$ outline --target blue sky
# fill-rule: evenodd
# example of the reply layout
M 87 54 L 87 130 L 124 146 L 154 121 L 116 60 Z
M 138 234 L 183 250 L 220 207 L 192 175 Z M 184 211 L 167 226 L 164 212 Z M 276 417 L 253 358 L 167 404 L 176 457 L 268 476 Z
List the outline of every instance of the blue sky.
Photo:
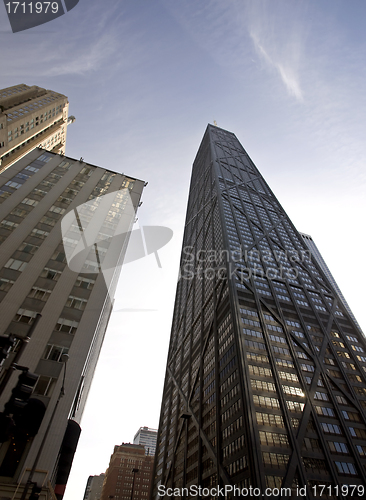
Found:
M 159 254 L 164 269 L 158 269 L 153 257 L 124 267 L 115 308 L 138 307 L 157 309 L 149 314 L 117 313 L 113 315 L 82 424 L 83 432 L 64 500 L 81 499 L 88 475 L 105 471 L 114 445 L 130 441 L 140 425 L 157 427 L 190 175 L 192 163 L 207 124 L 216 120 L 219 126 L 235 133 L 299 230 L 312 235 L 362 327 L 366 331 L 365 298 L 362 281 L 366 279 L 364 267 L 356 271 L 355 262 L 363 258 L 365 245 L 366 127 L 366 3 L 362 0 L 311 0 L 307 1 L 273 0 L 80 0 L 79 4 L 69 13 L 48 24 L 12 35 L 4 9 L 0 21 L 0 87 L 22 83 L 46 87 L 67 95 L 76 121 L 68 130 L 67 155 L 149 181 L 138 216 L 142 225 L 165 225 L 174 229 L 174 238 Z M 106 391 L 110 380 L 118 381 L 118 390 Z

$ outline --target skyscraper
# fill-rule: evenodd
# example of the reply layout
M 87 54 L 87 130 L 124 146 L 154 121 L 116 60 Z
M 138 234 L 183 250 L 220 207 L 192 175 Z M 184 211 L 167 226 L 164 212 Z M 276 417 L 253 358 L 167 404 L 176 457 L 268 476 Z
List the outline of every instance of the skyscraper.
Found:
M 233 133 L 208 125 L 193 165 L 181 259 L 164 387 L 155 460 L 154 499 L 169 487 L 182 488 L 194 485 L 206 488 L 226 487 L 228 499 L 234 495 L 230 491 L 234 486 L 242 489 L 244 496 L 250 496 L 248 488 L 258 488 L 255 496 L 270 496 L 267 488 L 291 488 L 293 498 L 311 498 L 319 496 L 321 486 L 327 487 L 328 498 L 342 498 L 340 485 L 358 485 L 361 489 L 366 482 L 366 343 L 322 271 L 271 190 Z M 187 490 L 181 490 L 181 497 L 187 498 Z M 284 493 L 276 498 L 290 497 Z
M 5 171 L 0 176 L 0 336 L 12 335 L 18 340 L 1 368 L 0 378 L 2 422 L 12 417 L 17 426 L 7 434 L 2 434 L 0 453 L 0 496 L 12 498 L 15 487 L 20 495 L 27 481 L 55 489 L 58 499 L 62 498 L 80 432 L 80 422 L 99 355 L 112 307 L 113 294 L 143 188 L 144 182 L 131 177 L 37 148 Z M 9 370 L 9 364 L 15 361 L 36 375 L 31 399 L 24 410 L 18 408 L 10 390 L 16 386 L 20 370 Z
M 145 447 L 145 451 L 147 455 L 154 455 L 156 449 L 157 431 L 158 430 L 146 427 L 140 427 L 140 428 L 135 435 L 133 443 L 142 445 Z
M 68 114 L 69 103 L 67 97 L 59 93 L 34 86 L 21 84 L 6 88 L 0 90 L 0 172 L 7 168 L 35 148 L 41 145 L 43 149 L 57 153 L 64 154 L 65 150 L 67 127 L 69 121 Z M 70 121 L 74 121 L 75 117 L 70 117 Z

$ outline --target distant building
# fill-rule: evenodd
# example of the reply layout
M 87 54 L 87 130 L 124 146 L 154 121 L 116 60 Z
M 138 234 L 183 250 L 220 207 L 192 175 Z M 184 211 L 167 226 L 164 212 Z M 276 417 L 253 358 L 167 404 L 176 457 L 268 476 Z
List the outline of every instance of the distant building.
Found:
M 0 389 L 6 383 L 0 401 L 0 418 L 16 415 L 20 424 L 6 436 L 0 451 L 0 498 L 7 497 L 12 498 L 16 489 L 20 495 L 31 471 L 35 470 L 30 480 L 39 486 L 49 484 L 55 490 L 58 500 L 62 499 L 80 432 L 80 422 L 90 388 L 112 309 L 113 294 L 128 241 L 128 231 L 132 228 L 144 185 L 143 181 L 77 160 L 37 148 L 0 174 L 0 336 L 17 335 L 17 343 L 0 369 Z M 29 426 L 29 418 L 17 408 L 5 408 L 18 381 L 19 371 L 9 369 L 9 364 L 15 360 L 37 376 L 30 402 L 39 410 L 39 418 Z M 74 249 L 78 263 L 68 260 L 69 249 Z M 34 330 L 28 343 L 29 329 L 34 325 Z M 130 227 L 125 233 L 126 219 Z M 108 284 L 105 270 L 110 272 Z M 36 322 L 39 313 L 43 316 Z M 126 217 L 126 205 L 129 209 Z
M 0 90 L 0 173 L 32 150 L 39 146 L 46 150 L 65 155 L 67 124 L 73 121 L 75 117 L 68 118 L 69 101 L 65 95 L 38 87 L 21 84 L 10 87 Z
M 123 443 L 121 446 L 115 446 L 113 454 L 111 456 L 109 467 L 106 472 L 106 478 L 104 482 L 102 493 L 101 500 L 147 500 L 150 496 L 150 492 L 152 480 L 154 457 L 146 455 L 144 447 L 141 445 Z
M 83 500 L 100 500 L 104 481 L 105 479 L 105 474 L 103 473 L 98 476 L 89 476 L 86 487 Z
M 157 429 L 147 428 L 149 427 L 141 427 L 135 435 L 133 443 L 138 444 L 145 446 L 146 455 L 155 455 L 156 444 L 157 438 Z
M 312 236 L 303 233 L 299 233 L 302 237 L 306 245 L 310 250 L 312 255 L 315 259 L 324 272 L 326 276 L 337 293 L 344 306 L 358 328 L 362 331 L 357 321 L 348 304 L 339 287 L 327 265 L 323 258 L 312 237 Z

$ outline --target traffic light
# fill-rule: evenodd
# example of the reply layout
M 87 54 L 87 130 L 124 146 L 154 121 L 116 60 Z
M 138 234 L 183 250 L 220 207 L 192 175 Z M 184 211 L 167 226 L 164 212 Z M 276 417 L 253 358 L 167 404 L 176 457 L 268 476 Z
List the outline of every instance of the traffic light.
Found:
M 34 398 L 30 398 L 24 409 L 20 413 L 15 416 L 14 421 L 16 428 L 18 432 L 25 432 L 29 437 L 33 437 L 37 434 L 43 419 L 46 409 L 46 407 L 44 403 L 38 399 Z
M 37 382 L 39 376 L 30 372 L 27 370 L 22 373 L 19 376 L 17 384 L 12 391 L 12 395 L 9 400 L 5 405 L 5 415 L 10 415 L 12 414 L 15 418 L 26 407 L 29 399 L 33 391 L 33 388 Z
M 0 413 L 0 443 L 6 442 L 10 437 L 14 428 L 15 425 L 13 419 L 3 413 Z
M 15 342 L 15 338 L 13 336 L 9 335 L 10 336 L 0 336 L 0 367 L 1 367 L 7 357 L 8 357 L 9 353 Z

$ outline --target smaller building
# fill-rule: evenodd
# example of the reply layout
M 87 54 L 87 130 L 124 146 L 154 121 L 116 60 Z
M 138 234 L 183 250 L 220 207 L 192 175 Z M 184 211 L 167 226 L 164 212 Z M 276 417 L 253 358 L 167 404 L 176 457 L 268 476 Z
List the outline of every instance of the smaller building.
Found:
M 122 445 L 114 447 L 114 451 L 111 457 L 109 467 L 106 472 L 106 476 L 102 491 L 101 500 L 147 500 L 150 496 L 150 492 L 152 480 L 154 457 L 150 455 L 146 455 L 144 446 L 135 444 L 123 443 Z
M 36 86 L 29 86 L 22 83 L 8 88 L 0 89 L 0 172 L 4 171 L 35 148 L 39 146 L 46 150 L 65 155 L 67 125 L 76 119 L 68 116 L 69 102 L 66 96 L 57 92 Z
M 133 443 L 142 445 L 145 447 L 145 451 L 146 455 L 155 455 L 156 446 L 157 438 L 157 429 L 149 428 L 145 426 L 139 429 L 135 435 Z
M 105 479 L 105 473 L 103 473 L 98 476 L 89 476 L 86 487 L 84 495 L 83 500 L 100 500 L 104 481 Z
M 304 233 L 299 233 L 304 241 L 307 247 L 318 264 L 324 272 L 344 306 L 354 322 L 362 334 L 362 330 L 345 298 L 340 289 L 336 281 L 331 272 L 311 235 L 308 235 Z

